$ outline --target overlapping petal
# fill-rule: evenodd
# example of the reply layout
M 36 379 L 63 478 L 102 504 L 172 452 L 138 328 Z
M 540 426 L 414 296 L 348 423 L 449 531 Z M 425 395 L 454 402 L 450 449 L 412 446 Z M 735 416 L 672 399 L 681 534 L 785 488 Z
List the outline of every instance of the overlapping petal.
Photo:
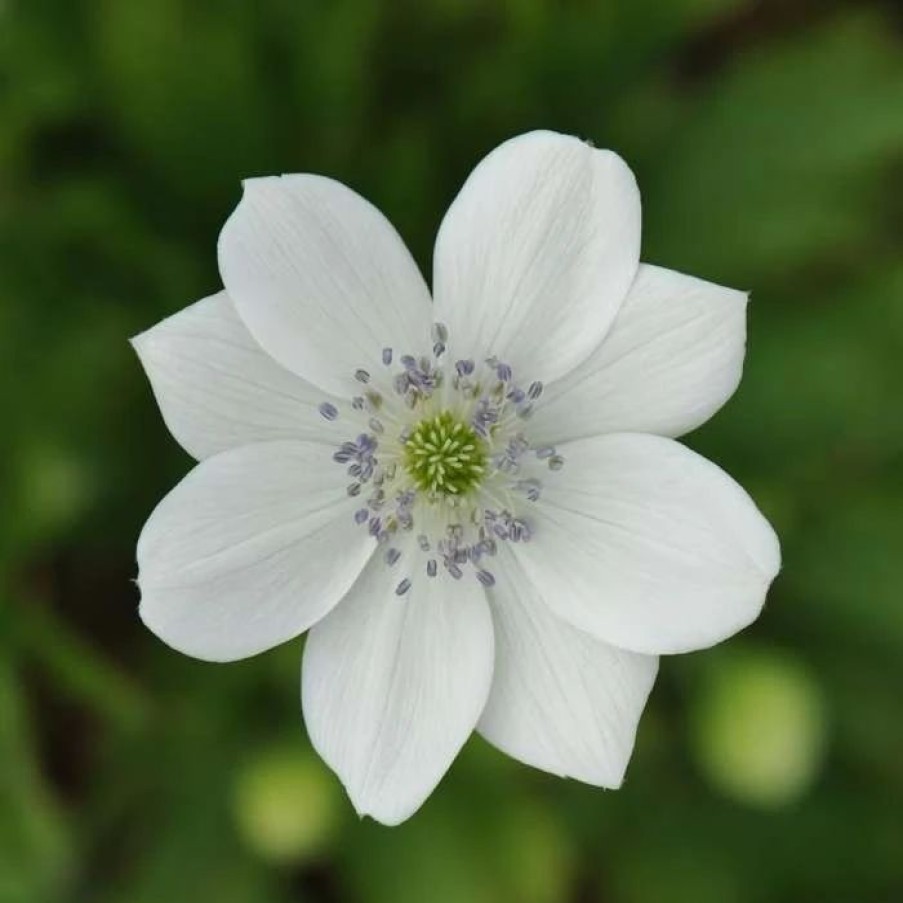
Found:
M 573 137 L 540 130 L 510 139 L 491 152 L 474 170 L 446 215 L 437 238 L 434 259 L 434 291 L 437 319 L 449 326 L 451 354 L 479 359 L 491 353 L 509 362 L 523 378 L 549 381 L 561 377 L 582 362 L 602 340 L 634 278 L 639 260 L 641 208 L 636 181 L 624 161 L 611 151 L 598 150 Z
M 441 779 L 476 724 L 489 692 L 493 663 L 493 633 L 489 611 L 481 586 L 475 580 L 457 582 L 420 573 L 404 596 L 395 592 L 409 554 L 405 552 L 397 566 L 389 569 L 377 555 L 342 603 L 309 633 L 304 654 L 302 684 L 303 711 L 309 734 L 316 750 L 339 775 L 357 811 L 386 824 L 395 824 L 412 815 Z
M 740 381 L 745 350 L 747 294 L 656 266 L 641 265 L 628 295 L 604 341 L 580 367 L 547 388 L 530 426 L 531 434 L 538 442 L 555 442 L 613 432 L 648 432 L 666 436 L 679 436 L 701 425 L 730 398 Z
M 166 424 L 179 443 L 198 460 L 231 448 L 262 441 L 290 438 L 324 440 L 335 434 L 339 425 L 325 422 L 316 409 L 326 398 L 325 394 L 275 362 L 252 338 L 225 292 L 218 292 L 174 314 L 132 340 L 149 379 Z
M 484 737 L 510 756 L 551 773 L 610 788 L 620 787 L 633 749 L 637 726 L 656 676 L 659 658 L 618 649 L 574 627 L 554 615 L 509 552 L 503 548 L 492 566 L 498 581 L 488 593 L 496 636 L 496 661 L 491 693 L 477 729 Z
M 242 200 L 221 231 L 218 249 L 220 271 L 226 290 L 252 335 L 271 356 L 295 373 L 327 391 L 346 395 L 356 370 L 378 365 L 382 348 L 390 347 L 417 354 L 428 348 L 432 307 L 427 286 L 397 232 L 376 208 L 343 184 L 317 175 L 299 174 L 246 180 Z
M 767 589 L 780 567 L 780 551 L 775 533 L 744 490 L 718 467 L 671 439 L 641 434 L 614 434 L 560 445 L 566 464 L 555 480 L 549 480 L 537 510 L 534 542 L 512 547 L 522 568 L 551 608 L 572 624 L 622 648 L 650 654 L 677 653 L 713 645 L 745 627 L 759 615 Z
M 375 541 L 353 525 L 353 510 L 359 502 L 347 496 L 342 471 L 331 462 L 328 446 L 302 441 L 283 441 L 244 446 L 202 460 L 158 505 L 143 528 L 138 544 L 140 615 L 150 629 L 175 649 L 204 660 L 225 661 L 247 657 L 295 637 L 323 617 L 347 593 L 372 553 Z

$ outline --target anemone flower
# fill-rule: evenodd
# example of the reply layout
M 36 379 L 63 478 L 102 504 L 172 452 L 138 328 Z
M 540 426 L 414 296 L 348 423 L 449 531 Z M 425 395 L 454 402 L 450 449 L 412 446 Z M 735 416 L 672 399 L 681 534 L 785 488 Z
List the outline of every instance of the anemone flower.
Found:
M 251 656 L 308 632 L 302 666 L 302 709 L 312 744 L 343 782 L 357 811 L 390 825 L 408 818 L 434 789 L 473 729 L 516 760 L 608 789 L 621 785 L 660 656 L 711 646 L 755 620 L 781 561 L 776 535 L 748 496 L 722 469 L 673 440 L 707 420 L 734 393 L 745 352 L 745 293 L 640 262 L 641 203 L 634 176 L 617 154 L 553 132 L 532 132 L 502 143 L 475 168 L 444 218 L 435 245 L 432 295 L 400 237 L 377 209 L 336 180 L 308 174 L 251 179 L 219 238 L 218 259 L 224 290 L 177 313 L 133 340 L 171 434 L 200 462 L 152 513 L 138 541 L 140 616 L 171 647 L 202 660 L 229 661 Z

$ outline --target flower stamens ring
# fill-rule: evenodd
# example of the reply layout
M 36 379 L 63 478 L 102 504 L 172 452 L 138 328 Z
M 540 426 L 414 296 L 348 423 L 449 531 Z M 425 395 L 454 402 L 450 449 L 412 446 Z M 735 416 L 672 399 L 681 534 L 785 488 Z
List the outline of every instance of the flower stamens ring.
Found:
M 345 492 L 362 503 L 353 513 L 353 521 L 387 548 L 382 560 L 404 572 L 395 592 L 405 594 L 418 573 L 431 578 L 443 573 L 457 580 L 469 573 L 486 588 L 496 583 L 490 560 L 496 556 L 499 542 L 529 542 L 532 532 L 528 508 L 539 500 L 545 475 L 562 469 L 565 459 L 550 445 L 533 446 L 528 437 L 528 422 L 543 389 L 541 381 L 530 382 L 525 390 L 517 383 L 512 367 L 492 356 L 480 362 L 459 359 L 446 369 L 443 365 L 448 331 L 443 324 L 433 324 L 433 356 L 400 355 L 400 369 L 392 369 L 393 353 L 388 347 L 382 352 L 385 374 L 355 369 L 354 380 L 369 387 L 363 394 L 351 397 L 342 413 L 334 403 L 325 400 L 317 408 L 325 420 L 347 422 L 354 436 L 342 442 L 331 458 L 344 468 L 350 479 Z M 393 543 L 403 532 L 416 532 L 418 540 L 406 557 Z

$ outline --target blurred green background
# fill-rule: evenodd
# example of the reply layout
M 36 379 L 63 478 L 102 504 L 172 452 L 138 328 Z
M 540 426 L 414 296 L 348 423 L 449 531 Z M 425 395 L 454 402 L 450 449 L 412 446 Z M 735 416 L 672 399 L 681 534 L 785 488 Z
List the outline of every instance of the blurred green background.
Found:
M 903 29 L 891 4 L 772 0 L 583 0 L 330 0 L 0 0 L 0 500 L 0 903 L 286 903 L 559 903 L 897 902 L 903 899 L 903 234 Z M 214 242 L 246 175 L 317 171 L 343 180 L 379 205 L 405 236 L 426 272 L 439 219 L 472 165 L 501 139 L 536 126 L 576 133 L 620 152 L 636 171 L 644 196 L 644 259 L 753 292 L 746 378 L 733 402 L 687 442 L 727 468 L 750 490 L 782 536 L 785 564 L 762 618 L 739 639 L 715 650 L 664 660 L 624 790 L 609 794 L 520 766 L 474 738 L 420 814 L 396 830 L 357 820 L 336 781 L 308 746 L 298 708 L 299 641 L 248 662 L 214 667 L 165 649 L 136 619 L 134 543 L 145 516 L 192 463 L 166 432 L 127 337 L 219 287 Z

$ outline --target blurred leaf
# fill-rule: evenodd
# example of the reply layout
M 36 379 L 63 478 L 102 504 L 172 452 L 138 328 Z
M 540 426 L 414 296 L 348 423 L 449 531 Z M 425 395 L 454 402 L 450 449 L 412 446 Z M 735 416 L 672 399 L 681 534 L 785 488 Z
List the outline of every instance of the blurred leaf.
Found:
M 49 672 L 56 690 L 66 701 L 81 703 L 98 714 L 110 725 L 126 733 L 135 732 L 145 725 L 150 715 L 150 704 L 130 678 L 77 635 L 56 615 L 34 598 L 20 598 L 20 607 L 12 631 L 32 659 Z
M 867 492 L 859 488 L 834 495 L 805 526 L 796 539 L 791 569 L 786 577 L 795 601 L 795 619 L 836 637 L 843 636 L 897 650 L 903 649 L 903 607 L 900 593 L 903 586 L 903 560 L 898 554 L 903 534 L 899 515 L 903 507 L 903 487 L 886 483 Z
M 58 806 L 45 785 L 37 766 L 37 759 L 25 713 L 20 682 L 7 648 L 0 660 L 0 899 L 5 903 L 33 903 L 37 900 L 50 900 L 61 890 L 73 865 L 71 844 Z
M 152 3 L 127 4 L 106 0 L 94 4 L 90 24 L 101 68 L 100 81 L 112 120 L 120 125 L 123 139 L 137 156 L 155 165 L 171 190 L 180 191 L 184 203 L 206 196 L 220 186 L 223 173 L 232 173 L 233 182 L 265 161 L 273 135 L 267 114 L 270 106 L 266 81 L 262 77 L 260 49 L 253 40 L 256 24 L 252 6 L 235 2 L 187 4 L 181 0 L 156 0 Z
M 665 157 L 643 188 L 648 208 L 646 246 L 648 258 L 748 288 L 774 281 L 810 260 L 830 261 L 832 256 L 866 248 L 880 226 L 873 213 L 882 177 L 903 152 L 903 57 L 884 23 L 875 16 L 840 18 L 801 40 L 788 40 L 774 47 L 756 48 L 733 60 L 729 69 L 712 82 L 700 99 L 689 104 L 666 143 Z

